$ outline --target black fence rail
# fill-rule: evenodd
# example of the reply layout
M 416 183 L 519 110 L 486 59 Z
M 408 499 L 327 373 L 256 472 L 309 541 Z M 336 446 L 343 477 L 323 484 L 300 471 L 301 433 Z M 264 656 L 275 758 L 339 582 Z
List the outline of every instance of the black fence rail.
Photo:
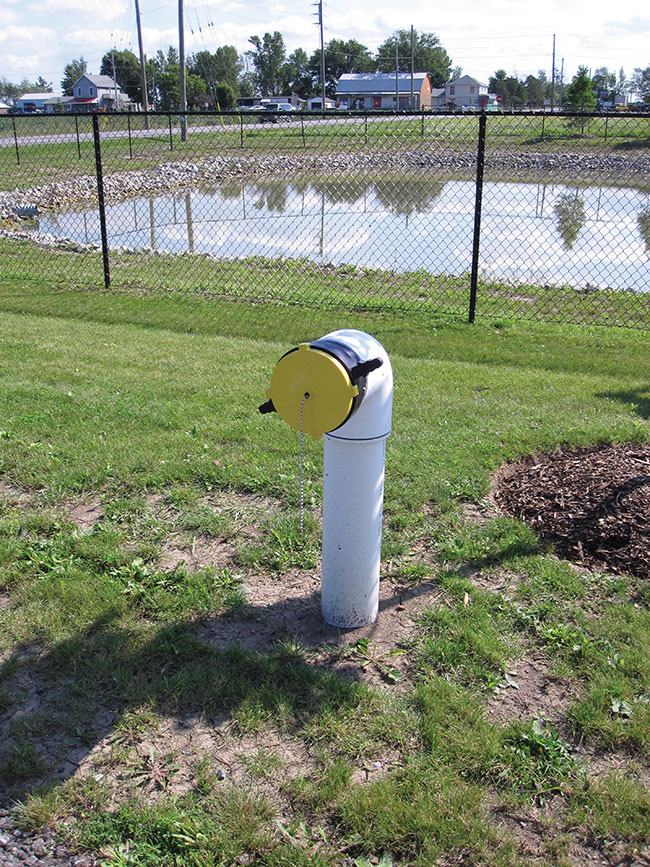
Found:
M 137 292 L 171 292 L 279 303 L 367 309 L 411 310 L 476 317 L 489 316 L 650 327 L 650 113 L 291 113 L 283 115 L 252 111 L 243 113 L 72 115 L 0 118 L 0 276 Z

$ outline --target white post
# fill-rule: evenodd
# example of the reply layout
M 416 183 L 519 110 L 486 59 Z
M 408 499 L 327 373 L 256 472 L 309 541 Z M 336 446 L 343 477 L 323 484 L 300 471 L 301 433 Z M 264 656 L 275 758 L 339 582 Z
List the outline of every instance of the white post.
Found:
M 341 330 L 325 336 L 341 341 L 354 350 L 362 361 L 381 357 L 383 365 L 367 375 L 367 392 L 358 408 L 342 426 L 324 436 L 323 544 L 322 549 L 322 613 L 328 624 L 344 628 L 351 628 L 369 624 L 375 621 L 378 611 L 385 461 L 385 442 L 391 430 L 393 381 L 391 365 L 385 350 L 375 338 L 357 330 Z

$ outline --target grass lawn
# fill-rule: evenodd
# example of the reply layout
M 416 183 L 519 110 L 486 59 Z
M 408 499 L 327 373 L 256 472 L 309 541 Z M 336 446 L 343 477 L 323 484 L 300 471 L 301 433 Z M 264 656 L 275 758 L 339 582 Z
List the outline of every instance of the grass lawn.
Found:
M 52 828 L 68 850 L 101 852 L 105 865 L 321 865 L 558 864 L 633 859 L 650 845 L 650 591 L 638 578 L 580 569 L 556 557 L 527 526 L 497 514 L 487 503 L 491 474 L 505 461 L 558 446 L 650 440 L 650 338 L 647 333 L 498 321 L 473 325 L 414 314 L 352 313 L 181 296 L 82 292 L 13 277 L 0 283 L 0 804 L 18 803 L 17 820 L 27 834 Z M 306 522 L 299 534 L 299 437 L 276 416 L 258 415 L 274 364 L 288 348 L 338 327 L 359 327 L 376 335 L 390 353 L 395 373 L 394 430 L 388 441 L 381 608 L 377 627 L 340 633 L 320 621 L 318 598 L 322 443 L 305 443 Z

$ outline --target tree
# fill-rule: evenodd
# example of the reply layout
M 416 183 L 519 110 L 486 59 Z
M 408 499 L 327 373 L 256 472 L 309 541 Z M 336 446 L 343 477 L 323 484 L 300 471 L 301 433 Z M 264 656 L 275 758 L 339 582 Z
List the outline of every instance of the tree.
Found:
M 523 83 L 515 76 L 508 76 L 504 69 L 499 69 L 495 73 L 489 80 L 489 91 L 501 97 L 501 105 L 505 108 L 510 108 L 522 106 L 527 102 L 527 90 Z
M 254 78 L 257 91 L 264 96 L 280 95 L 285 86 L 284 73 L 283 69 L 286 58 L 286 51 L 283 36 L 276 30 L 273 34 L 266 32 L 261 40 L 258 35 L 250 37 L 248 41 L 254 46 L 254 50 L 248 52 L 255 68 Z
M 442 87 L 449 81 L 452 67 L 452 61 L 435 33 L 420 33 L 413 31 L 413 50 L 415 71 L 428 72 L 432 87 Z M 397 43 L 397 58 L 399 71 L 407 72 L 411 70 L 411 30 L 398 30 L 379 47 L 377 52 L 376 67 L 379 71 L 388 72 L 396 72 L 396 45 Z
M 309 68 L 309 59 L 307 53 L 301 48 L 297 48 L 289 57 L 285 65 L 283 72 L 283 76 L 287 84 L 289 92 L 298 94 L 301 98 L 306 99 L 312 95 L 314 88 L 313 78 Z
M 237 102 L 237 94 L 231 85 L 227 82 L 223 81 L 216 86 L 216 98 L 219 109 L 223 111 L 229 111 L 235 109 Z
M 155 54 L 153 75 L 155 84 L 156 97 L 153 103 L 157 109 L 165 111 L 177 111 L 181 109 L 180 94 L 180 66 L 178 52 L 174 47 L 169 46 L 166 55 L 160 50 Z M 186 95 L 187 105 L 204 107 L 206 100 L 205 96 L 206 85 L 202 78 L 188 72 L 186 76 Z
M 333 39 L 325 45 L 325 75 L 326 93 L 331 99 L 335 96 L 337 84 L 341 75 L 345 73 L 356 73 L 373 72 L 376 68 L 376 63 L 367 47 L 353 39 L 347 41 Z M 309 69 L 314 85 L 314 91 L 320 94 L 321 90 L 321 53 L 319 48 L 313 52 L 309 61 Z
M 42 76 L 39 76 L 35 82 L 33 86 L 33 92 L 52 92 L 52 82 L 48 83 Z
M 627 92 L 629 85 L 627 81 L 626 75 L 623 67 L 621 67 L 619 71 L 617 81 L 613 91 L 615 96 L 621 96 Z
M 127 49 L 123 51 L 113 49 L 105 54 L 102 59 L 100 69 L 100 74 L 109 76 L 115 79 L 122 91 L 126 93 L 132 101 L 139 104 L 143 104 L 142 93 L 141 69 L 139 60 L 133 52 Z
M 575 109 L 584 108 L 590 108 L 595 106 L 596 100 L 593 93 L 592 83 L 587 66 L 579 66 L 576 74 L 569 85 L 564 89 L 564 105 Z
M 220 46 L 214 54 L 205 49 L 187 57 L 187 72 L 202 78 L 213 100 L 215 99 L 218 85 L 227 84 L 237 96 L 239 92 L 239 77 L 243 67 L 236 49 L 232 46 Z
M 596 69 L 591 79 L 592 90 L 596 92 L 599 100 L 609 100 L 611 92 L 616 87 L 616 74 L 610 73 L 607 67 L 603 66 Z
M 61 88 L 63 95 L 69 96 L 73 96 L 73 88 L 74 84 L 81 76 L 85 74 L 87 67 L 87 62 L 81 57 L 77 60 L 74 59 L 64 67 L 64 75 L 61 81 Z
M 524 86 L 526 91 L 526 101 L 529 106 L 534 107 L 543 107 L 544 103 L 545 95 L 546 80 L 542 81 L 539 77 L 528 75 L 524 82 Z
M 47 83 L 40 75 L 36 82 L 32 83 L 27 78 L 23 78 L 20 83 L 13 83 L 4 78 L 0 79 L 0 99 L 7 101 L 9 103 L 14 103 L 22 94 L 30 92 L 52 92 L 52 85 Z
M 644 69 L 639 68 L 635 68 L 634 72 L 630 80 L 629 88 L 631 92 L 637 95 L 645 104 L 650 104 L 650 65 Z

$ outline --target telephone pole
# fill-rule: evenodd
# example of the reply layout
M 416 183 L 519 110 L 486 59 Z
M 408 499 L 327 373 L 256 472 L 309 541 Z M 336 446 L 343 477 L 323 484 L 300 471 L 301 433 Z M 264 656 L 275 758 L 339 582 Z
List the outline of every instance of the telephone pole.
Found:
M 141 73 L 142 107 L 145 114 L 145 129 L 149 129 L 149 125 L 148 110 L 149 112 L 147 85 L 145 62 L 143 47 L 139 0 L 135 0 L 136 25 L 138 38 Z
M 184 27 L 183 0 L 178 0 L 179 38 L 179 53 L 180 75 L 180 107 L 181 115 L 180 119 L 181 135 L 181 141 L 185 142 L 187 136 L 185 110 L 186 112 L 186 81 L 185 58 L 184 35 Z
M 413 25 L 411 25 L 411 84 L 410 103 L 410 107 L 412 111 L 415 108 L 414 101 L 414 32 Z
M 398 111 L 399 109 L 399 56 L 398 51 L 399 41 L 396 35 L 395 42 L 395 110 Z
M 554 33 L 553 36 L 552 64 L 551 100 L 550 102 L 551 112 L 555 111 L 554 110 L 555 86 L 555 43 L 556 37 Z

